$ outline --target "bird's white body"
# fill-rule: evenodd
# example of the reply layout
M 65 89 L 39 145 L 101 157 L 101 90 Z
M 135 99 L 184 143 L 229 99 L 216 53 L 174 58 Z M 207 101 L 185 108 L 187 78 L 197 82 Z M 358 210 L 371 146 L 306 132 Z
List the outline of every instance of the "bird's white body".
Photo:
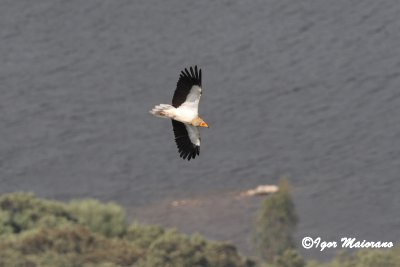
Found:
M 188 94 L 185 102 L 177 108 L 173 107 L 172 105 L 166 104 L 160 104 L 154 107 L 150 112 L 152 114 L 157 117 L 168 118 L 176 120 L 186 124 L 190 124 L 194 119 L 198 117 L 198 107 L 201 94 L 201 88 L 198 86 L 193 86 Z
M 168 104 L 159 104 L 153 108 L 150 112 L 153 115 L 162 118 L 172 119 L 184 123 L 189 135 L 189 137 L 192 143 L 200 147 L 200 139 L 198 130 L 196 126 L 191 125 L 192 121 L 198 117 L 198 113 L 193 110 L 190 105 L 186 106 L 182 105 L 180 107 L 176 108 Z
M 191 109 L 186 107 L 181 106 L 178 108 L 173 107 L 172 105 L 166 104 L 160 104 L 156 106 L 149 112 L 155 116 L 162 118 L 173 119 L 181 122 L 186 124 L 190 124 L 194 118 L 195 119 L 198 115 Z
M 190 124 L 194 119 L 198 117 L 198 113 L 193 111 L 193 109 L 186 107 L 183 106 L 183 105 L 176 109 L 175 110 L 175 115 L 174 119 L 178 121 L 182 122 L 186 124 Z

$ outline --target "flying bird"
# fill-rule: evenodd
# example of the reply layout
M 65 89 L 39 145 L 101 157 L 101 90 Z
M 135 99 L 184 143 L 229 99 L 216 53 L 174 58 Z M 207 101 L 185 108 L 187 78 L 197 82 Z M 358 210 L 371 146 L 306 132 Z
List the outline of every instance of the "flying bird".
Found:
M 176 143 L 180 156 L 184 159 L 190 160 L 200 154 L 200 136 L 198 127 L 209 127 L 207 123 L 200 118 L 198 114 L 198 107 L 201 95 L 202 95 L 202 71 L 196 67 L 185 68 L 180 74 L 172 100 L 172 105 L 166 104 L 160 104 L 155 106 L 150 112 L 153 116 L 164 118 L 171 119 Z

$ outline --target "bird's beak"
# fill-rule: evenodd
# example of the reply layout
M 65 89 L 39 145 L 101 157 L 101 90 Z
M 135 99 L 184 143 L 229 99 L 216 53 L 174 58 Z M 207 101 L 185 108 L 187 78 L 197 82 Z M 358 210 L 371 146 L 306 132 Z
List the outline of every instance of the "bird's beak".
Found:
M 201 122 L 199 126 L 202 127 L 209 128 L 208 124 L 207 123 L 203 121 L 204 122 Z

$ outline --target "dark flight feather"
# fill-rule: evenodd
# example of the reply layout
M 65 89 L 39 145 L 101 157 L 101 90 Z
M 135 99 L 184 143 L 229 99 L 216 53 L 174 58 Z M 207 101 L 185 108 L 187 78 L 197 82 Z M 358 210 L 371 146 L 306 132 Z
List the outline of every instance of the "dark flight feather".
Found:
M 192 87 L 197 85 L 197 86 L 201 87 L 201 79 L 202 75 L 201 73 L 201 69 L 198 69 L 196 65 L 194 68 L 190 66 L 190 71 L 186 68 L 182 71 L 181 72 L 179 79 L 177 83 L 176 89 L 174 93 L 172 101 L 172 105 L 176 108 L 186 101 L 187 95 L 189 94 Z
M 184 124 L 184 123 L 178 121 L 172 120 L 173 129 L 175 138 L 176 145 L 177 145 L 180 156 L 181 158 L 189 160 L 193 158 L 193 159 L 198 155 L 200 154 L 200 146 L 198 146 L 192 143 L 189 136 L 188 132 Z

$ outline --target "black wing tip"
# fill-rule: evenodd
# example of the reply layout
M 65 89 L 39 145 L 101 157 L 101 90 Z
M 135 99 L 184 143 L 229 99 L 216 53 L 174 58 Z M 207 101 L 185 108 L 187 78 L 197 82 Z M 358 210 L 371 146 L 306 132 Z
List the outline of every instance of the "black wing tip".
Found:
M 198 85 L 196 86 L 202 87 L 202 72 L 200 68 L 196 65 L 193 66 L 195 67 L 191 66 L 185 68 L 180 72 L 179 77 L 176 88 L 172 100 L 172 105 L 175 107 L 179 107 L 184 101 L 185 103 L 186 98 L 192 87 Z
M 193 150 L 190 151 L 186 150 L 178 145 L 178 152 L 179 154 L 182 159 L 190 161 L 192 159 L 193 159 L 197 158 L 195 157 L 200 155 L 200 146 L 195 145 L 194 147 L 193 145 Z
M 200 146 L 193 144 L 190 140 L 186 129 L 183 123 L 179 122 L 180 121 L 170 120 L 172 121 L 174 136 L 175 134 L 175 140 L 178 150 L 179 156 L 183 159 L 190 161 L 190 159 L 194 159 L 196 156 L 200 154 Z
M 197 83 L 201 86 L 202 82 L 202 72 L 201 68 L 196 65 L 192 66 L 191 66 L 184 68 L 185 69 L 181 71 L 180 77 L 185 78 L 185 77 L 188 78 L 192 79 L 193 81 Z
M 190 161 L 192 159 L 193 159 L 197 158 L 195 157 L 200 155 L 200 146 L 198 146 L 196 145 L 193 150 L 189 152 L 190 151 L 184 151 L 183 149 L 179 149 L 179 146 L 178 148 L 178 152 L 180 155 L 180 156 L 182 159 Z

